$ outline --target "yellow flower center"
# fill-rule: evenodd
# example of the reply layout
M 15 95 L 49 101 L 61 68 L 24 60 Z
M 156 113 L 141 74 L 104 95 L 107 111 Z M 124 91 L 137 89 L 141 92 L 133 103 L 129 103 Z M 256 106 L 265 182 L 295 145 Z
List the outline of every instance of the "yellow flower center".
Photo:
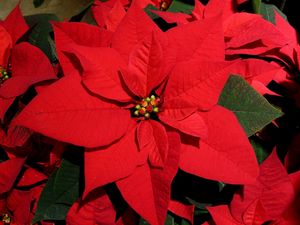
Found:
M 0 65 L 0 84 L 4 83 L 6 80 L 10 78 L 11 74 L 10 65 L 8 69 L 6 69 Z
M 151 95 L 150 97 L 144 98 L 134 107 L 133 115 L 136 117 L 147 119 L 148 119 L 152 116 L 156 115 L 159 111 L 160 98 L 155 96 L 156 95 Z
M 0 216 L 1 220 L 4 224 L 8 224 L 9 225 L 11 222 L 11 218 L 9 214 L 7 213 L 5 213 Z

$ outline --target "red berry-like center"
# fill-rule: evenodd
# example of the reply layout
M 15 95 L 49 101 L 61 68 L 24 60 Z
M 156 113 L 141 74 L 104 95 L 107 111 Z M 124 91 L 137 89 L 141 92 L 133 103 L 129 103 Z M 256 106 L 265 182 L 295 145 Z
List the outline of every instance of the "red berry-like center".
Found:
M 133 115 L 136 117 L 147 119 L 148 119 L 152 116 L 156 115 L 159 111 L 160 98 L 154 95 L 149 96 L 151 97 L 144 98 L 139 102 L 137 102 L 137 104 L 134 108 Z

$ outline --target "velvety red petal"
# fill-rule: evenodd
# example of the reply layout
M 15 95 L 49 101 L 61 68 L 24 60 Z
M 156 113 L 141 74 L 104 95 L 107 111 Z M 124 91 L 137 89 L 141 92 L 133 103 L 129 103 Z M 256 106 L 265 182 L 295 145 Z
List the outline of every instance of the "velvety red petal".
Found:
M 276 153 L 276 151 L 272 151 L 274 152 L 261 164 L 260 169 L 260 173 L 256 183 L 251 185 L 247 185 L 243 188 L 243 192 L 235 194 L 230 206 L 233 216 L 238 220 L 242 221 L 242 215 L 246 209 L 254 200 L 259 199 L 262 205 L 266 212 L 266 215 L 272 219 L 278 218 L 283 212 L 291 203 L 295 196 L 293 186 L 290 179 L 287 174 Z
M 290 45 L 295 46 L 298 44 L 298 38 L 297 31 L 289 24 L 287 20 L 286 20 L 275 10 L 274 9 L 275 18 L 275 22 L 276 26 L 285 36 L 288 40 Z
M 0 92 L 0 96 L 6 98 L 10 98 L 18 96 L 22 94 L 32 85 L 38 82 L 51 79 L 56 79 L 56 74 L 55 76 L 54 70 L 47 57 L 40 49 L 34 46 L 24 42 L 19 44 L 14 47 L 11 55 L 12 71 L 12 77 L 7 80 L 1 85 Z
M 137 136 L 139 144 L 141 151 L 145 151 L 148 152 L 148 159 L 151 166 L 159 168 L 163 168 L 165 163 L 168 151 L 168 138 L 164 127 L 159 123 L 153 120 L 148 121 L 144 121 L 139 124 L 137 131 Z
M 25 21 L 20 10 L 19 3 L 10 13 L 2 23 L 1 22 L 2 25 L 8 32 L 11 36 L 14 45 L 29 29 L 29 27 Z
M 0 66 L 3 67 L 7 65 L 10 52 L 12 46 L 12 42 L 11 37 L 7 31 L 5 31 L 7 30 L 0 25 L 0 42 L 1 43 L 0 48 Z
M 233 28 L 232 24 L 228 25 L 227 29 L 233 30 L 236 35 L 228 37 L 231 39 L 225 44 L 227 49 L 231 48 L 235 48 L 235 49 L 240 47 L 245 46 L 256 41 L 260 41 L 269 50 L 277 47 L 281 47 L 287 44 L 288 42 L 285 36 L 279 31 L 277 27 L 268 21 L 260 17 L 255 18 L 254 20 L 250 20 L 246 22 L 242 17 L 246 14 L 235 14 L 230 17 L 230 21 L 240 21 L 240 20 L 244 22 L 242 26 L 240 22 L 233 22 L 235 26 Z M 226 33 L 225 31 L 225 36 L 227 36 Z M 248 19 L 248 14 L 247 17 Z M 230 23 L 232 22 L 227 22 Z
M 220 106 L 216 106 L 211 111 L 200 113 L 207 125 L 208 129 L 208 136 L 205 140 L 200 139 L 200 149 L 183 139 L 183 151 L 180 160 L 180 168 L 189 173 L 208 179 L 221 181 L 226 183 L 241 184 L 254 183 L 258 175 L 258 164 L 253 150 L 245 133 L 239 123 L 237 119 L 232 112 Z
M 154 31 L 159 31 L 159 29 L 156 25 L 144 11 L 139 5 L 137 1 L 134 1 L 128 11 L 126 15 L 116 30 L 113 36 L 112 41 L 112 47 L 116 49 L 122 56 L 128 62 L 130 52 L 135 46 L 138 43 L 146 36 L 150 34 Z
M 177 120 L 174 118 L 166 116 L 166 112 L 164 115 L 159 115 L 160 120 L 170 126 L 186 134 L 194 136 L 203 138 L 207 137 L 207 128 L 205 123 L 201 116 L 198 112 L 196 112 L 192 114 L 183 119 L 179 120 Z
M 2 98 L 0 96 L 0 120 L 3 121 L 4 117 L 6 112 L 13 102 L 15 98 L 8 99 Z
M 180 202 L 173 200 L 171 200 L 169 204 L 169 211 L 170 211 L 178 216 L 179 216 L 187 220 L 193 225 L 194 211 L 195 206 L 193 205 L 186 205 Z
M 129 110 L 120 108 L 113 104 L 103 101 L 96 97 L 89 94 L 80 83 L 80 78 L 69 76 L 58 81 L 45 90 L 38 96 L 20 113 L 16 119 L 15 124 L 19 126 L 23 126 L 63 142 L 68 142 L 76 145 L 88 147 L 97 147 L 110 144 L 123 136 L 127 131 L 130 125 L 135 123 L 131 118 Z
M 134 48 L 129 56 L 129 60 L 128 67 L 130 73 L 124 75 L 124 80 L 129 88 L 137 95 L 141 97 L 147 97 L 151 92 L 156 87 L 164 80 L 167 74 L 163 74 L 163 70 L 162 69 L 164 61 L 163 60 L 163 55 L 161 47 L 155 35 L 153 34 L 147 36 L 143 38 L 143 40 L 136 44 Z
M 213 220 L 214 220 L 215 224 L 219 225 L 241 225 L 243 224 L 233 219 L 230 213 L 229 209 L 227 205 L 218 205 L 220 206 L 211 207 L 207 207 L 207 208 L 209 212 L 212 216 Z
M 164 92 L 164 105 L 173 105 L 177 101 L 183 100 L 189 103 L 191 106 L 199 108 L 201 110 L 208 110 L 217 104 L 220 94 L 230 74 L 231 68 L 231 63 L 219 62 L 221 63 L 207 62 L 202 62 L 198 60 L 190 60 L 190 61 L 179 63 L 177 65 L 172 72 L 170 76 Z
M 180 62 L 191 59 L 197 59 L 203 61 L 220 61 L 224 60 L 225 55 L 224 42 L 223 29 L 222 25 L 221 14 L 220 16 L 212 18 L 191 22 L 190 23 L 173 28 L 164 33 L 161 42 L 164 51 L 166 51 L 165 62 L 171 67 L 177 63 Z
M 12 187 L 16 179 L 22 168 L 25 161 L 25 158 L 13 158 L 6 161 L 0 163 L 0 192 L 1 194 L 6 192 L 10 190 Z
M 103 27 L 111 31 L 115 31 L 125 15 L 126 15 L 126 12 L 123 5 L 120 0 L 116 0 L 114 1 L 110 1 L 102 3 L 103 2 L 98 2 L 94 3 L 94 6 L 92 7 L 93 15 L 97 23 L 100 27 Z M 113 2 L 112 6 L 110 7 L 107 5 L 112 2 Z
M 58 23 L 53 21 L 53 27 L 57 54 L 65 76 L 73 75 L 77 71 L 77 67 L 71 63 L 70 59 L 64 55 L 62 51 L 73 42 L 80 45 L 94 47 L 104 47 L 109 45 L 110 40 L 112 33 L 108 31 L 98 28 L 98 27 L 83 23 L 69 22 L 62 22 Z
M 139 154 L 138 145 L 136 142 L 136 129 L 133 129 L 120 140 L 116 143 L 111 145 L 111 146 L 98 149 L 85 150 L 85 186 L 84 197 L 91 191 L 96 188 L 119 180 L 123 178 L 128 176 L 134 172 L 138 162 L 138 152 Z
M 93 225 L 97 224 L 110 225 L 114 225 L 116 217 L 116 211 L 110 200 L 108 196 L 103 189 L 97 189 L 97 192 L 93 193 L 91 197 L 85 201 L 79 201 L 73 204 L 68 213 L 66 219 L 67 224 L 74 225 Z
M 172 132 L 168 132 L 169 144 L 169 150 L 166 162 L 163 169 L 149 168 L 147 164 L 137 168 L 135 172 L 130 176 L 122 180 L 117 181 L 117 185 L 122 195 L 128 204 L 141 216 L 151 224 L 156 225 L 162 225 L 164 224 L 170 199 L 170 189 L 171 183 L 177 171 L 178 162 L 180 149 L 179 148 L 180 142 L 178 133 Z
M 95 94 L 99 95 L 110 100 L 115 100 L 121 102 L 128 102 L 132 100 L 132 97 L 126 92 L 127 88 L 124 83 L 121 77 L 121 73 L 127 69 L 125 63 L 121 57 L 114 49 L 108 48 L 97 48 L 85 47 L 77 45 L 71 45 L 68 53 L 75 53 L 80 61 L 82 66 L 83 70 L 81 74 L 83 83 L 89 90 Z
M 42 181 L 45 181 L 49 178 L 46 175 L 30 167 L 28 167 L 22 175 L 22 176 L 17 184 L 18 187 L 22 187 L 27 186 L 34 185 Z

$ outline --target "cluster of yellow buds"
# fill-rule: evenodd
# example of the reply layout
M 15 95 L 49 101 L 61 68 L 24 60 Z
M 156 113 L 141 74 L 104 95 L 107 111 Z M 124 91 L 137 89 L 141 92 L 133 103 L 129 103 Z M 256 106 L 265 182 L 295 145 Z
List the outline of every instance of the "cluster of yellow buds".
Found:
M 4 69 L 0 64 L 0 83 L 2 83 L 6 80 L 9 79 L 10 75 L 9 77 L 9 74 L 6 69 Z
M 9 225 L 11 222 L 11 218 L 9 214 L 7 213 L 3 213 L 5 214 L 0 215 L 1 220 L 0 221 L 4 223 L 5 224 Z
M 159 108 L 158 107 L 160 102 L 160 98 L 153 95 L 149 96 L 151 97 L 143 98 L 135 107 L 134 115 L 138 117 L 143 117 L 146 119 L 150 118 L 151 116 L 159 112 Z

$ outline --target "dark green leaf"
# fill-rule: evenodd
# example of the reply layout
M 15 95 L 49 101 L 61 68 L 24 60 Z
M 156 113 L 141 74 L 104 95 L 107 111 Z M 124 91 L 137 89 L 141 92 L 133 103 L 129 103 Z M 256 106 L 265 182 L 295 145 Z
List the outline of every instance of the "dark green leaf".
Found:
M 253 12 L 257 14 L 260 12 L 261 0 L 252 0 L 251 2 L 252 4 Z
M 30 31 L 29 36 L 29 42 L 34 45 L 41 49 L 47 56 L 51 62 L 55 62 L 57 59 L 56 53 L 54 49 L 53 48 L 54 45 L 51 43 L 50 32 L 52 32 L 52 27 L 49 21 L 56 21 L 59 19 L 53 14 L 36 14 L 38 15 L 34 15 L 25 17 L 26 21 L 32 28 Z
M 259 14 L 261 14 L 264 18 L 265 19 L 269 21 L 274 24 L 275 24 L 275 9 L 285 20 L 287 19 L 286 15 L 285 15 L 274 5 L 273 4 L 261 3 Z
M 54 14 L 58 17 L 60 21 L 63 21 L 72 17 L 75 15 L 77 15 L 87 8 L 86 7 L 90 5 L 93 0 L 44 0 L 44 4 L 40 5 L 42 6 L 37 7 L 36 8 L 34 4 L 32 4 L 32 0 L 23 0 L 21 3 L 21 8 L 24 15 L 47 14 Z M 16 1 L 14 0 L 5 0 L 8 1 Z
M 34 0 L 33 3 L 36 8 L 41 6 L 44 2 L 44 0 Z
M 197 208 L 199 209 L 203 209 L 204 210 L 207 206 L 211 206 L 213 204 L 205 203 L 200 203 L 188 197 L 185 199 L 187 199 L 189 203 L 193 205 Z
M 250 142 L 255 152 L 258 163 L 260 164 L 267 158 L 270 153 L 269 152 L 262 144 L 257 141 L 253 140 L 255 139 L 250 139 Z
M 48 181 L 43 191 L 39 200 L 35 216 L 32 222 L 33 223 L 43 220 L 64 220 L 68 211 L 70 207 L 79 197 L 79 184 L 80 170 L 80 166 L 69 160 L 63 159 L 61 167 L 50 176 Z
M 218 104 L 234 112 L 238 119 L 241 125 L 244 129 L 248 137 L 254 134 L 260 130 L 275 119 L 282 115 L 281 111 L 275 108 L 262 96 L 253 89 L 242 77 L 235 75 L 231 75 L 225 86 L 219 99 Z
M 172 12 L 180 12 L 188 14 L 191 14 L 194 8 L 194 1 L 188 0 L 173 0 L 170 6 L 167 11 Z
M 144 10 L 150 18 L 154 20 L 155 19 L 159 18 L 160 17 L 151 11 L 154 10 L 158 10 L 154 5 L 150 4 L 148 4 L 144 9 Z

